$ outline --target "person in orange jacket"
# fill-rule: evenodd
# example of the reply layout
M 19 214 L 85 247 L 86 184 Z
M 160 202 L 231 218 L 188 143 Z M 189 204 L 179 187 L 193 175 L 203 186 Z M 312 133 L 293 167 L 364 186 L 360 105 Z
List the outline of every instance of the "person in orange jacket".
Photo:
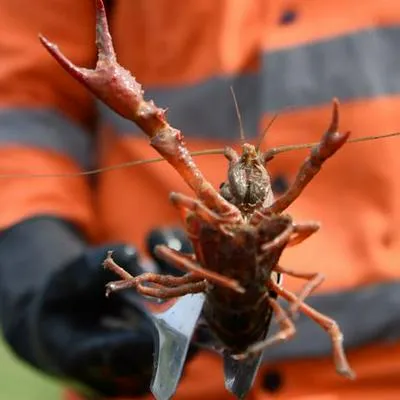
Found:
M 160 106 L 169 108 L 168 120 L 182 130 L 191 151 L 237 142 L 238 125 L 229 86 L 235 89 L 248 139 L 255 140 L 275 112 L 283 113 L 268 135 L 262 146 L 318 141 L 329 123 L 331 100 L 335 95 L 342 101 L 340 129 L 353 131 L 353 137 L 399 130 L 400 57 L 397 47 L 400 36 L 400 5 L 394 0 L 382 4 L 373 0 L 328 2 L 242 1 L 117 0 L 108 2 L 109 21 L 119 62 L 136 76 L 147 94 Z M 1 180 L 0 193 L 0 319 L 5 338 L 19 357 L 45 372 L 96 391 L 100 396 L 150 398 L 148 383 L 151 375 L 153 343 L 148 322 L 122 297 L 104 298 L 104 284 L 113 278 L 99 267 L 107 249 L 116 249 L 117 261 L 135 274 L 142 270 L 138 255 L 148 253 L 146 243 L 167 243 L 171 238 L 187 245 L 179 230 L 155 230 L 149 240 L 145 237 L 152 228 L 175 226 L 180 219 L 168 200 L 170 190 L 191 194 L 177 174 L 164 163 L 114 171 L 93 178 L 13 178 Z M 342 328 L 350 363 L 358 377 L 349 382 L 335 373 L 328 336 L 305 317 L 296 321 L 297 335 L 292 341 L 269 349 L 248 399 L 400 399 L 398 376 L 400 369 L 400 234 L 399 140 L 393 139 L 345 146 L 323 169 L 289 211 L 295 218 L 320 220 L 323 228 L 313 237 L 282 255 L 282 264 L 305 272 L 323 271 L 327 280 L 308 303 L 337 321 Z M 94 1 L 36 0 L 34 8 L 25 0 L 1 1 L 0 72 L 0 174 L 75 173 L 93 167 L 106 167 L 122 162 L 149 158 L 156 155 L 139 129 L 97 101 L 53 61 L 37 40 L 39 31 L 49 38 L 77 65 L 91 67 L 96 62 Z M 232 399 L 224 387 L 221 358 L 211 352 L 199 351 L 188 362 L 175 399 Z M 286 191 L 306 153 L 301 151 L 279 156 L 269 164 L 276 196 Z M 217 156 L 196 158 L 196 163 L 216 187 L 226 178 L 226 159 Z M 287 279 L 284 286 L 297 292 L 303 282 Z M 80 395 L 70 392 L 65 397 L 77 399 Z M 163 272 L 169 266 L 157 264 Z

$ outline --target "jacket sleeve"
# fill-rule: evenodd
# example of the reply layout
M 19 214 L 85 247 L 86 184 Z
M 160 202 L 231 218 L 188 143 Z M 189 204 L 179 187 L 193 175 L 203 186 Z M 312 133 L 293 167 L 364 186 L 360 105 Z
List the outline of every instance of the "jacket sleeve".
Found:
M 0 132 L 0 176 L 0 230 L 4 229 L 22 220 L 39 215 L 52 215 L 69 221 L 78 226 L 88 235 L 93 227 L 93 212 L 91 204 L 91 191 L 87 179 L 58 177 L 47 178 L 4 177 L 4 175 L 22 175 L 36 173 L 55 174 L 76 173 L 91 166 L 94 136 L 91 131 L 94 119 L 94 103 L 88 92 L 76 82 L 56 63 L 39 42 L 37 34 L 41 33 L 56 43 L 71 60 L 82 66 L 92 67 L 96 59 L 94 21 L 94 2 L 89 0 L 76 1 L 60 0 L 38 0 L 33 3 L 26 0 L 0 0 L 0 16 L 2 31 L 0 38 Z

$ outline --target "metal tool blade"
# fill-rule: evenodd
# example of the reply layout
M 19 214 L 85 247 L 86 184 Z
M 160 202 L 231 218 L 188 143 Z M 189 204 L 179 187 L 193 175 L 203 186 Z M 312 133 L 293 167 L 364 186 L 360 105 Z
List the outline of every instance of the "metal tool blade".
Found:
M 232 358 L 230 353 L 224 352 L 223 356 L 224 360 L 224 368 L 225 388 L 228 390 L 240 400 L 245 399 L 253 384 L 262 360 L 262 353 L 250 356 L 243 360 L 236 360 Z
M 171 398 L 175 392 L 180 379 L 186 358 L 190 343 L 203 307 L 205 296 L 201 294 L 190 294 L 181 298 L 166 311 L 157 314 L 153 314 L 152 317 L 157 329 L 158 335 L 155 345 L 156 350 L 154 368 L 153 379 L 151 385 L 151 391 L 157 400 L 167 400 Z

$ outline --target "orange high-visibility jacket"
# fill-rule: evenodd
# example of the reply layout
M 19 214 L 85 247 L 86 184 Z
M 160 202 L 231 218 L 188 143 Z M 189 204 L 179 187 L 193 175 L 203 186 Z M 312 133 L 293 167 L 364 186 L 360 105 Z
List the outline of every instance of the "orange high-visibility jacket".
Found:
M 304 1 L 228 0 L 117 0 L 112 3 L 110 22 L 118 60 L 142 82 L 148 99 L 152 97 L 159 106 L 168 107 L 168 118 L 175 127 L 182 129 L 190 149 L 212 148 L 235 142 L 239 131 L 229 85 L 234 86 L 248 138 L 254 139 L 277 110 L 283 113 L 266 137 L 263 147 L 317 141 L 329 125 L 332 96 L 342 100 L 340 130 L 351 130 L 353 137 L 400 130 L 400 2 L 393 0 L 382 2 L 371 0 Z M 268 350 L 249 399 L 400 399 L 400 228 L 400 138 L 346 145 L 327 164 L 290 209 L 297 221 L 318 220 L 323 226 L 315 236 L 283 254 L 282 265 L 304 272 L 322 271 L 327 278 L 314 299 L 315 308 L 337 319 L 344 331 L 349 360 L 358 377 L 354 383 L 336 375 L 328 335 L 308 320 L 299 319 L 297 336 L 291 341 Z M 34 6 L 27 0 L 0 1 L 0 55 L 0 173 L 69 173 L 157 155 L 137 127 L 98 103 L 51 58 L 38 41 L 38 32 L 45 34 L 77 65 L 92 67 L 96 59 L 94 0 L 36 0 Z M 54 214 L 77 223 L 92 242 L 122 240 L 143 248 L 144 235 L 151 227 L 179 223 L 178 215 L 167 199 L 170 190 L 191 194 L 177 173 L 165 162 L 102 174 L 95 179 L 2 179 L 0 187 L 0 229 L 36 214 Z M 221 359 L 206 352 L 189 363 L 175 398 L 179 400 L 232 399 L 224 388 Z M 269 164 L 277 192 L 292 182 L 307 151 L 282 154 Z M 227 162 L 221 155 L 195 158 L 207 178 L 216 186 L 225 179 Z M 285 287 L 297 291 L 304 282 L 285 278 Z

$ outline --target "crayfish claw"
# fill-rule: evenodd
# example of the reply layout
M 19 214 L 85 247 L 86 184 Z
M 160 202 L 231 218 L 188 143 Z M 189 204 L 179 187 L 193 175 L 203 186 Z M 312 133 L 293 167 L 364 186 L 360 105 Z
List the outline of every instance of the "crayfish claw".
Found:
M 116 59 L 114 48 L 112 43 L 112 39 L 109 31 L 106 13 L 104 4 L 102 0 L 96 0 L 96 43 L 99 53 L 99 61 L 105 58 L 111 61 L 115 61 Z

